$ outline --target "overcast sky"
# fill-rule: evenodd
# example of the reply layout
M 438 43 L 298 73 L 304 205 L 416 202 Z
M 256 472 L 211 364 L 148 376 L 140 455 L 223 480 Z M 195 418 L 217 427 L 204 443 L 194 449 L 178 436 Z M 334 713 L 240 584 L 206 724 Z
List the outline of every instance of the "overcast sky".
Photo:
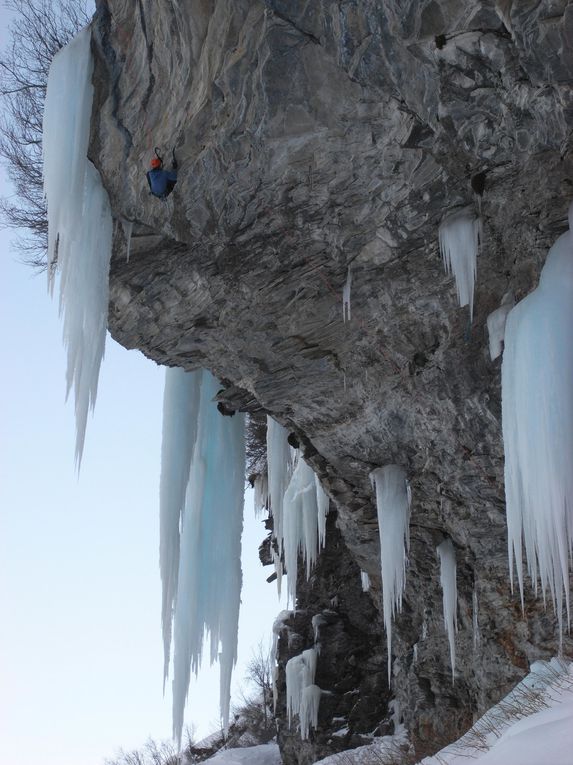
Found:
M 73 405 L 65 405 L 65 362 L 56 302 L 47 296 L 45 275 L 37 275 L 17 261 L 8 244 L 12 234 L 0 231 L 0 326 L 3 361 L 0 402 L 0 595 L 3 617 L 0 633 L 0 761 L 15 765 L 99 765 L 118 748 L 140 747 L 149 735 L 161 740 L 171 733 L 171 689 L 162 698 L 162 659 L 158 554 L 158 509 L 163 371 L 137 351 L 127 351 L 108 338 L 94 417 L 89 419 L 80 479 L 75 475 Z M 240 656 L 234 684 L 235 696 L 253 645 L 270 634 L 273 618 L 280 609 L 275 588 L 264 581 L 270 571 L 259 566 L 257 548 L 265 533 L 260 521 L 254 521 L 251 497 L 246 505 L 246 561 L 240 633 Z M 218 725 L 218 674 L 215 670 L 191 687 L 187 720 L 203 736 Z

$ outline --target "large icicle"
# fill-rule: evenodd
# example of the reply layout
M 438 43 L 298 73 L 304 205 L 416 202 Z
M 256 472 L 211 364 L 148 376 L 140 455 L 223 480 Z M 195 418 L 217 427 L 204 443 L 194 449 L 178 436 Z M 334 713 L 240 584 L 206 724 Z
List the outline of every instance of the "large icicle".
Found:
M 113 229 L 109 199 L 96 168 L 87 160 L 93 93 L 91 81 L 93 65 L 90 49 L 91 30 L 87 27 L 54 56 L 49 73 L 43 121 L 44 184 L 48 217 L 48 276 L 51 290 L 56 270 L 60 273 L 59 311 L 63 314 L 63 336 L 67 354 L 67 396 L 74 387 L 76 426 L 76 462 L 79 468 L 83 451 L 88 411 L 95 406 L 100 365 L 104 354 L 108 304 L 108 279 Z
M 565 596 L 568 623 L 570 619 L 569 569 L 573 537 L 573 236 L 573 205 L 569 212 L 569 231 L 558 239 L 550 251 L 540 277 L 539 286 L 510 312 L 507 319 L 502 367 L 502 416 L 505 457 L 505 478 L 509 565 L 513 587 L 513 560 L 515 556 L 520 591 L 523 604 L 522 543 L 523 536 L 529 573 L 536 588 L 539 577 L 543 596 L 549 591 L 561 623 L 563 592 Z
M 473 318 L 474 287 L 477 268 L 477 257 L 480 235 L 480 220 L 465 210 L 443 220 L 439 228 L 439 244 L 445 268 L 448 273 L 452 272 L 455 278 L 458 297 L 460 306 L 470 305 L 470 318 Z
M 319 546 L 320 548 L 324 547 L 326 539 L 326 522 L 329 511 L 329 498 L 323 488 L 317 475 L 315 473 L 316 490 L 317 494 L 318 516 L 318 522 Z
M 287 712 L 290 726 L 293 715 L 299 715 L 301 726 L 301 738 L 308 738 L 310 726 L 316 727 L 317 723 L 321 691 L 314 683 L 318 656 L 316 648 L 311 648 L 292 658 L 287 663 L 285 669 L 286 680 Z
M 201 663 L 205 635 L 210 636 L 210 661 L 220 660 L 220 698 L 223 727 L 228 727 L 231 673 L 237 657 L 237 635 L 242 575 L 240 561 L 245 465 L 244 417 L 238 413 L 233 418 L 220 415 L 213 400 L 220 386 L 215 378 L 204 370 L 200 375 L 199 405 L 195 442 L 182 520 L 178 581 L 173 624 L 174 651 L 173 710 L 174 735 L 180 742 L 183 723 L 183 716 L 191 672 L 197 672 Z M 176 503 L 173 499 L 167 525 L 170 536 L 164 543 L 167 547 L 175 537 L 174 520 Z M 178 473 L 178 468 L 166 467 L 167 475 Z M 182 445 L 182 451 L 189 451 L 187 435 Z M 189 400 L 194 396 L 192 383 L 188 388 Z
M 500 307 L 488 315 L 486 324 L 488 330 L 490 358 L 492 361 L 501 355 L 503 346 L 507 316 L 514 306 L 514 300 L 513 293 L 509 292 L 504 295 Z
M 457 632 L 457 596 L 456 563 L 455 549 L 450 539 L 446 539 L 438 546 L 437 551 L 440 561 L 441 566 L 440 571 L 440 582 L 443 593 L 443 612 L 444 622 L 448 637 L 450 653 L 450 657 L 453 682 L 455 671 L 455 632 Z
M 298 554 L 302 553 L 308 578 L 317 558 L 319 549 L 324 542 L 325 524 L 323 520 L 326 504 L 325 495 L 312 469 L 303 459 L 299 458 L 283 499 L 283 535 L 282 546 L 284 554 L 287 576 L 287 595 L 294 606 L 296 602 L 296 588 L 298 564 Z
M 164 685 L 169 671 L 170 649 L 173 612 L 177 593 L 180 550 L 180 524 L 183 513 L 192 457 L 196 439 L 199 401 L 199 394 L 202 371 L 188 373 L 178 368 L 166 369 L 164 394 L 160 489 L 160 568 L 162 584 L 162 624 L 164 648 Z
M 351 317 L 351 294 L 352 274 L 350 266 L 348 267 L 347 278 L 343 290 L 342 301 L 343 299 L 343 322 L 350 321 Z
M 307 579 L 316 560 L 319 550 L 325 545 L 326 529 L 326 518 L 329 508 L 329 498 L 312 469 L 288 443 L 288 432 L 273 419 L 268 416 L 267 427 L 268 493 L 273 521 L 273 534 L 277 541 L 278 555 L 273 551 L 279 596 L 283 571 L 282 562 L 283 553 L 286 566 L 288 599 L 295 605 L 298 554 L 302 553 L 306 568 Z
M 405 471 L 398 465 L 387 465 L 372 472 L 370 476 L 376 491 L 376 499 L 379 529 L 384 622 L 387 638 L 388 668 L 388 677 L 391 678 L 391 631 L 394 614 L 401 611 L 402 597 L 405 587 L 405 573 L 407 553 L 409 544 L 410 493 Z
M 267 417 L 267 453 L 268 475 L 268 494 L 270 501 L 270 507 L 273 518 L 273 533 L 279 544 L 279 557 L 282 552 L 283 526 L 283 500 L 292 472 L 291 448 L 288 442 L 288 432 L 271 417 Z
M 267 509 L 269 501 L 268 492 L 268 481 L 267 474 L 265 473 L 257 476 L 254 482 L 254 502 L 255 516 L 259 517 L 265 509 Z
M 313 684 L 303 688 L 299 714 L 301 738 L 303 740 L 308 739 L 311 726 L 315 730 L 318 725 L 318 715 L 322 691 L 319 686 Z

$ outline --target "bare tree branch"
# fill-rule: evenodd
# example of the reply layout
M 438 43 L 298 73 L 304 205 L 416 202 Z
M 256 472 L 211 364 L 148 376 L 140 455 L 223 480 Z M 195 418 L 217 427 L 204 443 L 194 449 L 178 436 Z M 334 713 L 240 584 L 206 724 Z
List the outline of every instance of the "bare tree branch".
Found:
M 49 66 L 54 55 L 89 22 L 88 7 L 93 4 L 88 0 L 31 0 L 25 3 L 20 0 L 7 0 L 2 5 L 16 16 L 10 26 L 10 42 L 0 54 L 0 101 L 2 105 L 0 123 L 0 155 L 16 193 L 14 197 L 0 199 L 0 227 L 21 230 L 13 246 L 22 254 L 24 262 L 42 270 L 46 268 L 47 235 L 47 214 L 43 192 L 42 147 L 42 122 Z

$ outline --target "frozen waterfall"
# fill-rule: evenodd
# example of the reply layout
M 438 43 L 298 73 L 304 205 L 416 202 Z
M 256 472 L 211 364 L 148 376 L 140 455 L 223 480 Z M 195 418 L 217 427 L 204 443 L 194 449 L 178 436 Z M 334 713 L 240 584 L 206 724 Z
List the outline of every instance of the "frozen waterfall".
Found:
M 540 580 L 543 598 L 549 591 L 561 624 L 564 593 L 568 624 L 570 620 L 569 570 L 573 536 L 573 236 L 573 205 L 569 212 L 569 231 L 561 236 L 551 248 L 542 271 L 538 287 L 511 310 L 507 318 L 502 366 L 502 418 L 505 455 L 505 480 L 509 562 L 512 587 L 514 557 L 523 605 L 522 539 L 524 541 L 528 570 L 535 588 Z
M 87 158 L 93 93 L 91 81 L 93 65 L 90 49 L 91 30 L 87 27 L 55 55 L 50 68 L 43 121 L 44 187 L 48 216 L 48 276 L 51 291 L 56 271 L 60 273 L 59 305 L 63 320 L 63 338 L 67 353 L 67 396 L 73 386 L 76 421 L 76 465 L 80 465 L 83 451 L 88 411 L 95 406 L 100 365 L 104 354 L 108 304 L 108 280 L 113 228 L 109 199 L 96 169 Z
M 172 622 L 178 586 L 180 547 L 180 523 L 184 510 L 186 493 L 197 432 L 201 371 L 188 373 L 178 368 L 168 368 L 165 373 L 160 488 L 160 568 L 162 584 L 162 623 L 164 650 L 164 684 L 169 671 L 170 651 L 172 632 Z
M 469 305 L 471 319 L 473 314 L 474 287 L 477 268 L 477 256 L 480 239 L 480 220 L 467 211 L 463 211 L 444 219 L 439 228 L 439 244 L 446 271 L 454 275 L 460 307 Z
M 322 692 L 320 688 L 314 684 L 318 656 L 316 648 L 310 648 L 295 656 L 288 661 L 285 668 L 286 684 L 286 700 L 289 723 L 290 726 L 293 715 L 298 715 L 300 720 L 301 734 L 302 739 L 308 739 L 310 727 L 316 728 L 318 723 L 318 713 Z
M 405 471 L 399 465 L 389 465 L 372 471 L 370 476 L 376 491 L 376 499 L 379 529 L 384 622 L 387 638 L 388 668 L 388 678 L 391 679 L 391 671 L 392 655 L 391 650 L 392 620 L 396 612 L 401 611 L 403 593 L 405 588 L 406 570 L 406 558 L 409 545 L 410 493 Z
M 169 662 L 172 616 L 173 622 L 173 716 L 174 736 L 180 741 L 191 672 L 197 673 L 203 656 L 203 643 L 206 636 L 210 638 L 210 662 L 220 662 L 220 701 L 223 726 L 228 727 L 231 675 L 237 654 L 237 637 L 242 575 L 240 561 L 243 512 L 245 463 L 244 416 L 238 413 L 231 417 L 222 417 L 213 400 L 220 386 L 216 379 L 206 371 L 187 373 L 180 370 L 167 370 L 165 389 L 161 484 L 160 562 L 163 590 L 163 629 L 166 670 Z
M 275 565 L 279 589 L 282 575 L 282 555 L 286 566 L 288 599 L 295 605 L 296 599 L 296 586 L 298 567 L 298 554 L 302 554 L 308 578 L 317 558 L 319 550 L 324 546 L 326 534 L 326 518 L 329 507 L 329 499 L 312 469 L 288 443 L 286 430 L 268 416 L 267 431 L 268 484 L 270 505 L 274 526 L 273 532 L 279 551 L 275 556 Z

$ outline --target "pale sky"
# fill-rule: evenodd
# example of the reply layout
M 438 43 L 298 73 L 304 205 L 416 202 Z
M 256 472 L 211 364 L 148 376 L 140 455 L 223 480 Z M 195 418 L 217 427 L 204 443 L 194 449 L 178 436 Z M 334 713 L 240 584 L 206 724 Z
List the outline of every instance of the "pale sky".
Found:
M 89 419 L 81 474 L 77 479 L 74 466 L 75 431 L 72 402 L 65 405 L 65 361 L 56 301 L 48 299 L 45 277 L 20 264 L 7 248 L 11 233 L 0 232 L 0 326 L 3 362 L 0 402 L 0 600 L 3 616 L 0 637 L 0 759 L 10 765 L 100 765 L 119 748 L 139 748 L 149 736 L 168 739 L 171 731 L 171 693 L 162 698 L 162 659 L 158 554 L 158 509 L 163 371 L 137 351 L 126 351 L 108 338 L 94 417 Z M 259 566 L 257 548 L 265 533 L 261 521 L 255 521 L 250 495 L 245 510 L 244 588 L 239 641 L 239 664 L 234 677 L 235 697 L 253 646 L 270 636 L 273 618 L 285 606 L 278 603 L 275 586 L 264 582 L 270 571 Z M 186 720 L 203 736 L 218 726 L 218 669 L 192 684 Z

